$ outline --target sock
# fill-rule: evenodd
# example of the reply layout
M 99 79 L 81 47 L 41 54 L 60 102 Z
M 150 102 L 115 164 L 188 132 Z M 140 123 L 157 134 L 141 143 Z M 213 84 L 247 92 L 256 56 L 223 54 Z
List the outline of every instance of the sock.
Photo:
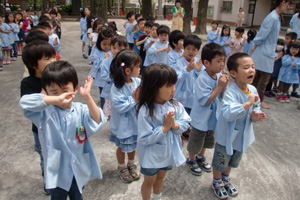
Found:
M 229 175 L 222 174 L 222 180 L 226 180 L 229 179 Z
M 203 157 L 198 155 L 196 155 L 196 159 L 201 159 L 201 160 L 205 158 L 203 155 Z
M 134 164 L 134 160 L 128 160 L 128 166 L 133 166 Z
M 160 200 L 161 198 L 161 194 L 163 193 L 157 194 L 153 193 L 153 199 L 151 200 Z
M 216 183 L 218 183 L 222 181 L 222 179 L 220 177 L 219 179 L 213 178 L 213 182 Z
M 118 164 L 119 167 L 123 169 L 127 167 L 125 163 L 121 164 Z

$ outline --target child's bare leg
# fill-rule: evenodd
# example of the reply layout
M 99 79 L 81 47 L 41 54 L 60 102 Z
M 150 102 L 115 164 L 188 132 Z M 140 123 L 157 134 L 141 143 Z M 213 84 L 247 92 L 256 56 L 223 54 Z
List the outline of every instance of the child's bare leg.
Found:
M 161 194 L 163 189 L 163 182 L 165 177 L 167 173 L 168 172 L 164 170 L 160 170 L 157 175 L 156 180 L 153 186 L 153 193 L 156 194 Z
M 145 200 L 150 200 L 151 196 L 152 189 L 154 185 L 154 184 L 156 181 L 157 175 L 152 176 L 148 176 L 144 175 L 144 179 L 143 183 L 141 187 L 141 191 L 142 199 Z
M 124 164 L 126 167 L 125 162 L 125 153 L 123 152 L 122 151 L 121 147 L 118 147 L 116 152 L 117 160 L 119 165 Z
M 195 155 L 197 154 L 189 153 L 189 156 L 190 160 L 194 160 L 195 159 Z
M 221 179 L 222 172 L 217 170 L 213 168 L 213 178 L 216 179 Z
M 135 151 L 136 153 L 135 149 L 133 152 L 127 153 L 128 157 L 128 160 L 134 160 L 135 156 Z
M 229 176 L 231 171 L 231 167 L 229 166 L 228 166 L 226 171 L 221 173 L 223 174 L 221 175 L 224 175 Z
M 198 155 L 201 157 L 205 157 L 204 156 L 206 149 L 204 146 Z

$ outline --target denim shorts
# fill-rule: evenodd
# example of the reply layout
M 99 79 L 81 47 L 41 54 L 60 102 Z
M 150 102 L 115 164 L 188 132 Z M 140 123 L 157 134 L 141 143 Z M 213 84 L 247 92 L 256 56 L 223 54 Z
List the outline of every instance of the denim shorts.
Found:
M 172 165 L 162 168 L 143 168 L 142 166 L 140 172 L 144 175 L 149 176 L 153 176 L 157 174 L 158 174 L 158 173 L 160 170 L 169 171 L 173 169 L 173 166 Z
M 237 168 L 241 160 L 243 153 L 235 150 L 233 150 L 233 155 L 228 155 L 226 152 L 226 147 L 224 146 L 219 145 L 221 144 L 216 143 L 213 157 L 212 165 L 215 170 L 223 172 L 227 170 L 229 166 L 233 168 Z

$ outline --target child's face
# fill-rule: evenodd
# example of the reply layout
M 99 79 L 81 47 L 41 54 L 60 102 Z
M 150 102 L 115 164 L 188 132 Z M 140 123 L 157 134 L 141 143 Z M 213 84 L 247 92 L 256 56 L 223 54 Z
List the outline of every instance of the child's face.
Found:
M 42 77 L 42 74 L 46 66 L 47 65 L 55 61 L 56 61 L 56 55 L 52 55 L 54 56 L 49 58 L 50 57 L 43 56 L 39 61 L 38 59 L 38 64 L 36 69 L 35 67 L 36 71 L 36 76 L 40 78 Z
M 238 38 L 242 37 L 243 33 L 241 32 L 235 31 L 235 36 Z
M 144 29 L 145 21 L 140 21 L 138 25 L 139 30 L 143 32 L 144 32 Z
M 13 22 L 14 21 L 14 17 L 11 13 L 8 17 L 9 22 Z
M 0 18 L 0 23 L 4 22 L 3 21 L 3 18 L 1 16 Z
M 85 8 L 84 12 L 86 16 L 89 16 L 90 14 L 90 10 L 87 8 Z
M 130 77 L 138 77 L 140 73 L 140 63 L 137 64 L 139 65 L 134 66 L 133 69 L 127 68 L 125 70 L 125 74 Z
M 156 102 L 158 103 L 162 103 L 162 104 L 169 100 L 170 100 L 174 97 L 175 91 L 175 84 L 171 85 L 164 85 L 163 87 L 159 88 L 158 97 L 157 95 Z
M 64 93 L 73 92 L 77 92 L 77 86 L 75 89 L 72 82 L 69 82 L 69 83 L 61 87 L 58 84 L 54 83 L 50 84 L 52 85 L 46 86 L 46 91 L 49 96 L 58 96 Z
M 177 2 L 176 5 L 176 7 L 181 7 L 181 3 L 179 2 Z
M 23 17 L 19 14 L 16 15 L 17 20 L 21 20 L 22 18 Z
M 150 35 L 151 31 L 151 27 L 145 26 L 144 30 L 145 30 L 146 35 Z
M 230 32 L 229 28 L 225 28 L 223 31 L 223 34 L 226 36 L 228 36 Z
M 56 18 L 56 15 L 54 14 L 50 14 L 51 18 L 54 19 Z
M 216 74 L 222 72 L 223 69 L 225 65 L 225 55 L 217 55 L 210 61 L 212 62 L 210 62 L 206 60 L 204 60 L 204 64 L 208 70 L 214 74 Z
M 183 55 L 185 58 L 192 59 L 196 56 L 199 50 L 193 45 L 187 45 L 184 49 Z
M 156 38 L 157 36 L 157 27 L 155 26 L 153 26 L 151 30 L 151 33 L 152 37 Z
M 111 52 L 114 58 L 116 56 L 118 52 L 126 48 L 123 46 L 119 46 L 119 44 L 117 43 L 113 44 L 115 45 L 111 45 Z
M 106 39 L 102 40 L 100 44 L 101 48 L 104 52 L 108 52 L 109 51 L 111 39 L 109 38 L 110 39 Z
M 163 33 L 158 35 L 159 39 L 162 43 L 164 43 L 168 41 L 168 36 L 170 36 L 166 33 Z
M 299 52 L 299 48 L 297 48 L 291 47 L 290 50 L 291 55 L 294 56 L 298 54 Z
M 173 43 L 173 44 L 175 47 L 175 48 L 179 49 L 183 49 L 183 41 L 185 40 L 181 39 L 179 40 L 178 40 L 177 44 Z
M 127 19 L 131 22 L 133 22 L 135 20 L 135 16 L 133 15 L 129 18 Z
M 217 24 L 211 24 L 213 30 L 216 30 L 218 26 Z
M 291 42 L 292 42 L 294 41 L 290 38 L 292 37 L 286 36 L 285 37 L 285 43 L 287 47 Z
M 237 71 L 232 70 L 230 71 L 230 75 L 234 78 L 236 83 L 239 85 L 243 85 L 252 84 L 253 81 L 255 76 L 255 68 L 254 63 L 251 57 L 244 57 L 239 59 L 238 60 L 238 67 Z

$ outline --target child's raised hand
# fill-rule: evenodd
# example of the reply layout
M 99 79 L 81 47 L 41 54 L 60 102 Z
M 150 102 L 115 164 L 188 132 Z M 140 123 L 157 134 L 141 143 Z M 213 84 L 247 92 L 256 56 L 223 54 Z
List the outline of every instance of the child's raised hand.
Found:
M 202 61 L 200 58 L 199 61 L 196 63 L 195 68 L 197 71 L 200 71 L 202 67 Z
M 105 53 L 105 58 L 111 57 L 110 56 L 110 54 L 108 52 L 106 55 Z
M 222 74 L 219 79 L 218 81 L 218 85 L 222 87 L 222 88 L 227 84 L 228 80 L 228 76 L 226 74 Z
M 137 102 L 139 99 L 140 90 L 141 86 L 138 86 L 133 92 L 132 94 L 133 96 L 134 101 Z
M 296 67 L 297 66 L 295 62 L 294 64 L 293 62 L 292 67 Z
M 252 121 L 261 121 L 266 118 L 266 114 L 263 112 L 258 112 L 254 110 L 253 110 L 250 117 Z
M 291 58 L 293 61 L 295 58 L 294 54 Z
M 196 65 L 196 63 L 194 61 L 194 59 L 187 65 L 186 70 L 189 72 L 194 69 L 195 69 Z
M 170 112 L 171 113 L 166 113 L 164 116 L 164 123 L 162 128 L 163 132 L 164 133 L 165 133 L 171 129 L 175 122 L 175 115 Z
M 168 47 L 164 50 L 168 52 L 172 49 L 171 48 L 170 45 L 168 45 Z
M 75 97 L 76 92 L 66 92 L 68 93 L 64 93 L 58 96 L 57 97 L 57 102 L 58 103 L 54 104 L 62 108 L 69 108 L 72 101 Z
M 89 75 L 85 81 L 85 83 L 83 87 L 80 87 L 80 95 L 84 98 L 90 97 L 90 93 L 92 84 L 93 82 L 93 78 L 90 76 Z
M 253 93 L 249 94 L 248 101 L 252 106 L 255 102 L 257 102 L 259 98 L 258 95 L 252 94 Z
M 217 32 L 218 35 L 220 33 L 220 29 L 218 29 Z

